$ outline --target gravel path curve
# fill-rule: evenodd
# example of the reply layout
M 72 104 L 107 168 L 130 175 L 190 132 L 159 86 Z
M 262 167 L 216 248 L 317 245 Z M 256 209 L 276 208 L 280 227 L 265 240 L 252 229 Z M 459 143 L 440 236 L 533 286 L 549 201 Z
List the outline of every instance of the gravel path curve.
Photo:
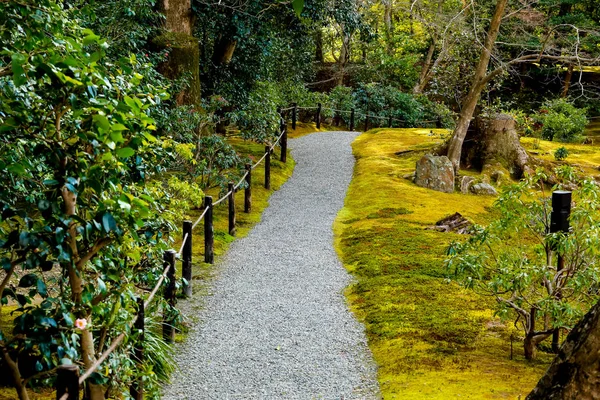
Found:
M 180 370 L 173 378 L 173 384 L 164 390 L 164 399 L 379 399 L 375 365 L 367 346 L 363 327 L 348 310 L 343 293 L 350 281 L 333 248 L 332 223 L 343 203 L 346 191 L 352 175 L 354 161 L 350 145 L 357 134 L 352 132 L 321 132 L 289 141 L 297 164 L 293 176 L 272 196 L 260 222 L 247 237 L 234 242 L 219 265 L 220 271 L 199 317 L 200 321 L 176 355 Z

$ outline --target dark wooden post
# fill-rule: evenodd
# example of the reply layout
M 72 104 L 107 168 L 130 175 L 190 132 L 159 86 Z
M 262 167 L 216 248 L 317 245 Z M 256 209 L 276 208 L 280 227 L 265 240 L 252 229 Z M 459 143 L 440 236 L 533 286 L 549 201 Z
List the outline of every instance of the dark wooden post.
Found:
M 229 211 L 229 225 L 228 223 L 229 230 L 229 234 L 233 236 L 235 235 L 236 225 L 235 202 L 235 191 L 233 183 L 229 183 L 228 188 L 229 192 L 230 192 L 228 201 Z
M 175 336 L 175 331 L 174 326 L 175 322 L 173 318 L 173 308 L 175 307 L 176 295 L 175 269 L 176 265 L 176 252 L 173 250 L 167 250 L 164 254 L 164 267 L 171 266 L 167 272 L 167 284 L 164 293 L 164 297 L 169 306 L 167 309 L 163 310 L 163 339 L 168 343 L 173 343 Z
M 139 333 L 133 350 L 132 359 L 136 366 L 138 371 L 140 371 L 144 361 L 143 347 L 145 326 L 145 319 L 144 302 L 142 298 L 138 296 L 137 303 L 137 318 L 134 325 L 134 329 Z M 143 400 L 143 380 L 141 376 L 134 379 L 130 387 L 130 396 L 135 400 Z
M 364 131 L 368 131 L 369 123 L 369 113 L 367 109 L 367 113 L 365 117 L 365 124 Z
M 186 282 L 183 286 L 183 294 L 187 297 L 192 297 L 192 229 L 193 223 L 187 220 L 183 222 L 183 237 L 187 239 L 183 247 L 182 256 L 182 276 Z
M 350 131 L 354 131 L 355 125 L 355 109 L 353 108 L 351 109 L 350 122 L 350 128 L 349 126 Z
M 315 118 L 316 126 L 317 129 L 320 129 L 321 121 L 321 114 L 322 104 L 320 103 L 317 104 L 317 109 Z
M 213 200 L 211 196 L 205 196 L 205 208 L 208 207 L 204 219 L 205 250 L 205 262 L 212 264 L 214 263 L 214 240 L 213 217 Z
M 79 400 L 80 397 L 79 392 L 79 368 L 75 365 L 61 365 L 57 368 L 56 391 L 56 398 L 57 400 L 61 399 L 63 395 L 68 394 L 67 400 Z
M 250 213 L 251 211 L 251 206 L 252 202 L 251 191 L 252 169 L 250 164 L 246 164 L 245 166 L 246 172 L 247 170 L 246 181 L 245 195 L 244 202 L 244 212 L 246 213 Z
M 296 129 L 297 115 L 297 103 L 293 103 L 292 106 L 293 106 L 292 111 L 292 129 L 294 130 Z
M 265 174 L 265 178 L 264 185 L 265 189 L 270 189 L 270 170 L 271 156 L 271 152 L 269 146 L 265 146 L 265 152 L 266 156 L 265 161 L 265 170 L 264 168 Z
M 281 128 L 282 134 L 280 141 L 280 146 L 281 150 L 280 161 L 284 163 L 288 162 L 287 161 L 287 125 L 285 121 L 282 116 L 281 124 Z
M 392 128 L 393 122 L 392 116 L 390 114 L 388 122 L 388 127 L 391 128 Z
M 551 233 L 564 232 L 565 234 L 569 232 L 570 225 L 569 220 L 571 209 L 572 193 L 569 191 L 554 191 L 552 194 L 552 206 L 550 230 Z M 554 353 L 559 353 L 560 335 L 560 331 L 557 327 L 553 332 L 552 343 L 552 349 Z M 564 260 L 563 255 L 559 253 L 557 256 L 557 275 L 564 267 Z M 560 299 L 562 296 L 559 290 L 556 294 L 556 298 Z

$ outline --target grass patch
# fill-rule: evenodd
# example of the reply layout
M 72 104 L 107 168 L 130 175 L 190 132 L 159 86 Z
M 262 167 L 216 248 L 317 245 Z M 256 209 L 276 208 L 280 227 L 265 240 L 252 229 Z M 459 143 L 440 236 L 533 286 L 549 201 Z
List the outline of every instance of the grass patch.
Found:
M 383 397 L 387 399 L 449 399 L 453 398 L 486 399 L 524 397 L 537 382 L 552 357 L 541 354 L 538 362 L 525 362 L 520 341 L 514 344 L 515 352 L 513 361 L 509 359 L 509 329 L 493 317 L 492 301 L 447 281 L 443 262 L 448 244 L 461 236 L 424 229 L 444 217 L 458 211 L 472 221 L 484 224 L 490 219 L 489 209 L 494 199 L 488 196 L 440 193 L 419 187 L 402 177 L 414 171 L 416 161 L 439 142 L 446 131 L 434 129 L 376 129 L 359 136 L 353 143 L 356 165 L 345 203 L 334 224 L 336 249 L 345 266 L 357 280 L 346 292 L 352 310 L 365 325 L 369 344 L 379 368 L 379 381 Z M 395 154 L 407 150 L 415 150 L 408 153 Z

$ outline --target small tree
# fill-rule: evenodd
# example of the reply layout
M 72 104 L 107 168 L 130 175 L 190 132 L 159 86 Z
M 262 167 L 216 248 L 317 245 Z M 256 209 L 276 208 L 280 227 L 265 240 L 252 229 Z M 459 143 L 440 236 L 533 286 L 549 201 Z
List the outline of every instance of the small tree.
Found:
M 513 316 L 515 325 L 520 325 L 524 334 L 524 352 L 527 359 L 535 359 L 536 345 L 551 335 L 556 328 L 571 328 L 574 324 L 598 298 L 597 287 L 600 271 L 600 197 L 600 191 L 595 183 L 587 180 L 580 182 L 580 189 L 574 192 L 574 204 L 570 218 L 571 230 L 567 235 L 560 233 L 549 234 L 551 205 L 541 182 L 547 179 L 541 171 L 508 188 L 493 205 L 499 217 L 486 227 L 476 227 L 471 237 L 463 243 L 453 243 L 449 249 L 448 268 L 455 278 L 463 285 L 485 295 L 491 296 L 497 301 L 496 314 L 505 319 Z M 563 177 L 572 177 L 572 169 L 563 167 L 556 173 Z M 565 266 L 561 269 L 557 268 L 554 254 L 562 254 Z
M 153 133 L 155 127 L 149 111 L 167 95 L 143 80 L 146 67 L 132 56 L 119 62 L 108 62 L 103 59 L 106 42 L 89 30 L 82 29 L 74 18 L 54 0 L 16 2 L 0 2 L 0 39 L 4 45 L 0 57 L 0 193 L 0 261 L 5 273 L 0 289 L 2 305 L 10 301 L 19 305 L 13 331 L 0 332 L 0 350 L 13 378 L 19 399 L 28 399 L 26 385 L 32 377 L 49 375 L 60 363 L 71 362 L 90 368 L 114 336 L 126 330 L 135 313 L 135 305 L 140 287 L 153 285 L 162 269 L 161 254 L 166 245 L 166 231 L 171 227 L 165 223 L 159 193 L 144 184 L 158 170 L 165 156 L 161 141 Z M 105 399 L 106 370 L 123 384 L 134 373 L 126 351 L 117 351 L 89 381 L 89 399 Z M 33 357 L 38 375 L 24 376 L 19 360 L 23 353 Z

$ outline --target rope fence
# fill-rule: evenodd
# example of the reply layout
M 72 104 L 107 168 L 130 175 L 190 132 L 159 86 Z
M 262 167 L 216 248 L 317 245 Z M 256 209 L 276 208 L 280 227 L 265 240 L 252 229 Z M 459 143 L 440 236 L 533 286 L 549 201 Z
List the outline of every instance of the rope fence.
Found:
M 126 326 L 125 331 L 116 336 L 109 346 L 80 377 L 77 365 L 62 365 L 57 368 L 57 378 L 56 382 L 57 400 L 79 400 L 81 386 L 124 341 L 127 331 L 134 329 L 140 333 L 134 345 L 131 358 L 140 369 L 144 360 L 143 337 L 145 328 L 144 323 L 145 312 L 165 282 L 163 295 L 166 305 L 162 307 L 163 317 L 163 339 L 170 344 L 174 341 L 175 329 L 174 313 L 170 311 L 176 305 L 176 260 L 180 257 L 182 265 L 183 293 L 186 297 L 192 296 L 192 252 L 193 230 L 204 220 L 204 262 L 214 264 L 214 240 L 213 211 L 214 207 L 228 200 L 229 205 L 228 220 L 228 233 L 235 236 L 236 223 L 235 194 L 244 186 L 244 213 L 250 213 L 252 206 L 252 171 L 264 162 L 264 187 L 270 190 L 270 177 L 271 157 L 278 144 L 281 150 L 280 162 L 287 163 L 287 123 L 283 115 L 291 110 L 292 130 L 296 129 L 298 110 L 315 111 L 314 119 L 319 130 L 320 128 L 322 110 L 329 110 L 335 113 L 350 113 L 350 130 L 355 130 L 355 117 L 364 117 L 364 131 L 368 130 L 369 119 L 387 120 L 390 126 L 395 121 L 406 123 L 408 122 L 397 118 L 357 113 L 355 109 L 347 110 L 340 110 L 332 108 L 323 108 L 320 103 L 315 107 L 299 107 L 295 104 L 286 108 L 279 108 L 280 124 L 276 140 L 270 145 L 266 145 L 264 155 L 255 163 L 245 165 L 245 172 L 237 184 L 229 183 L 227 192 L 214 202 L 211 196 L 204 196 L 203 211 L 196 221 L 183 221 L 183 238 L 179 251 L 167 250 L 163 256 L 163 271 L 145 301 L 139 296 L 137 314 Z M 134 379 L 129 390 L 133 399 L 143 399 L 143 382 L 141 377 Z M 434 123 L 440 121 L 417 121 L 413 123 Z

